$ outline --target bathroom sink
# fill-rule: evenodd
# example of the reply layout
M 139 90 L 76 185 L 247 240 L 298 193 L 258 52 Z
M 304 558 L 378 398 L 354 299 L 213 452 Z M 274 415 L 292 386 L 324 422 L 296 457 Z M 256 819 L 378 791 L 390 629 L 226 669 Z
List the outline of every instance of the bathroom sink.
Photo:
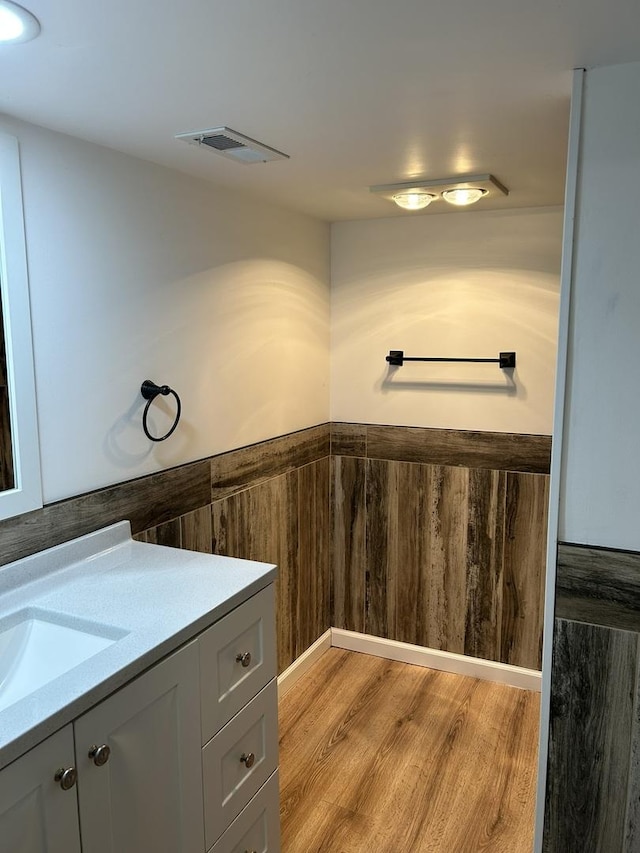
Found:
M 73 620 L 67 622 L 57 614 L 29 607 L 0 622 L 0 711 L 30 694 L 114 643 L 126 633 L 110 626 Z

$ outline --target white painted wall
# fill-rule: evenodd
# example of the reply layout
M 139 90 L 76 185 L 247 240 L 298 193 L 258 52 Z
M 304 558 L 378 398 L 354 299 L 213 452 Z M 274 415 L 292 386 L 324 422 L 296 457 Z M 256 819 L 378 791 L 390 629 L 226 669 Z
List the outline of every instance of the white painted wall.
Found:
M 140 160 L 26 124 L 0 118 L 0 128 L 20 139 L 44 496 L 46 503 L 328 420 L 329 227 L 324 223 L 230 192 Z M 146 378 L 172 386 L 182 397 L 183 417 L 177 432 L 167 442 L 153 445 L 142 435 L 140 383 Z M 156 430 L 165 431 L 169 419 L 158 410 L 152 419 Z
M 419 215 L 332 225 L 332 309 L 331 416 L 333 420 L 429 427 L 551 434 L 557 334 L 562 227 L 562 211 L 559 207 L 489 212 L 480 210 L 439 215 Z M 497 357 L 500 350 L 516 350 L 517 366 L 512 379 L 496 365 L 415 363 L 389 369 L 384 359 L 391 348 L 416 356 Z
M 640 63 L 588 70 L 586 74 L 583 107 L 573 280 L 571 296 L 567 386 L 563 447 L 559 538 L 565 541 L 640 551 L 640 427 L 640 114 L 637 107 L 640 88 Z

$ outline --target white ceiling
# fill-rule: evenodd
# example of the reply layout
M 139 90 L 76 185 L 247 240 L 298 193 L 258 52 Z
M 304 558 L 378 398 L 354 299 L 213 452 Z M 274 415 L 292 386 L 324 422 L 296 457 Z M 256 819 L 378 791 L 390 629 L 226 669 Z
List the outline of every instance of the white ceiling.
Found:
M 523 207 L 562 203 L 572 67 L 615 64 L 640 59 L 640 4 L 635 0 L 337 0 L 24 0 L 20 0 L 41 20 L 42 35 L 31 43 L 0 47 L 0 111 L 171 167 L 219 184 L 241 188 L 329 221 L 407 214 L 368 192 L 369 185 L 470 173 L 492 173 L 510 189 L 510 197 L 493 205 Z M 175 133 L 226 125 L 291 155 L 289 160 L 246 166 L 174 139 Z M 443 210 L 442 201 L 428 210 Z

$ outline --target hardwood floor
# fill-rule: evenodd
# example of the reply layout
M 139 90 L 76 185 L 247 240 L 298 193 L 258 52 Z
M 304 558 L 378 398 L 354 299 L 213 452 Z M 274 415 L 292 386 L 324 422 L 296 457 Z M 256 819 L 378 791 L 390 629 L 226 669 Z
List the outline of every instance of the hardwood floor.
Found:
M 279 703 L 282 853 L 477 853 L 531 853 L 536 782 L 539 697 L 536 693 L 332 648 L 292 689 Z

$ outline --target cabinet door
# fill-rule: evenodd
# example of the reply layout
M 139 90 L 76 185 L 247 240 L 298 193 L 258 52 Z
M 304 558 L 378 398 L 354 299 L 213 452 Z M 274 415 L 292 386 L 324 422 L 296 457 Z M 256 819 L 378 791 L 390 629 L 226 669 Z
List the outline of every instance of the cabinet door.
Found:
M 194 641 L 148 671 L 98 705 L 74 723 L 79 786 L 78 796 L 83 847 L 87 853 L 202 853 L 204 846 L 200 733 L 198 650 Z M 108 747 L 108 758 L 100 767 L 95 764 L 105 758 L 104 748 L 98 758 L 90 757 L 97 747 Z
M 55 779 L 57 770 L 74 768 L 73 732 L 70 725 L 50 737 L 0 772 L 0 850 L 12 853 L 80 853 L 76 786 L 64 791 Z

